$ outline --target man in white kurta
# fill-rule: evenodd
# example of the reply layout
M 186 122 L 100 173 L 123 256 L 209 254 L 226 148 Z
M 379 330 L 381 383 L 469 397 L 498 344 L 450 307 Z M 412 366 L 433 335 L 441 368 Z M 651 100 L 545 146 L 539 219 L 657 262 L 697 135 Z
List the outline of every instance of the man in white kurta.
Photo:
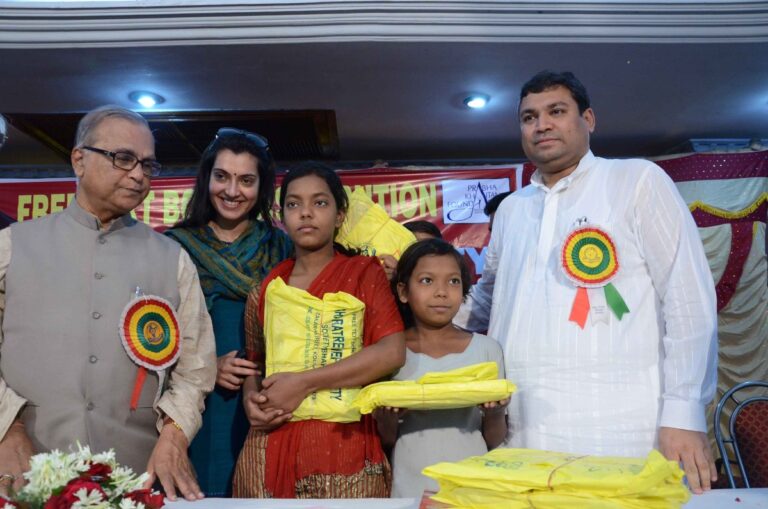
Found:
M 473 330 L 488 327 L 488 334 L 503 344 L 508 378 L 519 386 L 510 406 L 510 446 L 604 455 L 644 456 L 656 446 L 670 459 L 682 462 L 694 493 L 707 488 L 716 477 L 706 437 L 705 405 L 713 398 L 716 381 L 716 302 L 713 281 L 694 221 L 671 180 L 656 164 L 643 160 L 609 160 L 595 157 L 589 149 L 589 136 L 596 122 L 585 90 L 571 74 L 540 73 L 521 92 L 520 119 L 524 151 L 537 168 L 531 183 L 504 200 L 497 212 L 482 276 L 455 321 Z M 589 292 L 592 304 L 583 328 L 570 319 L 577 288 L 561 269 L 561 251 L 567 236 L 577 226 L 593 225 L 607 232 L 616 247 L 619 268 L 611 282 L 630 310 L 619 319 L 605 304 L 602 288 Z

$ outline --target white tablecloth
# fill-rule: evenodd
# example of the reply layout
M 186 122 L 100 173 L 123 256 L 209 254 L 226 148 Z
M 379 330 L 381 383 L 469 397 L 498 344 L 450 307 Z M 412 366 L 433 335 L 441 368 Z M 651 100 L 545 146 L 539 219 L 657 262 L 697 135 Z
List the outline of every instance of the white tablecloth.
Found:
M 414 499 L 342 499 L 308 500 L 268 499 L 233 499 L 211 498 L 194 502 L 180 501 L 172 502 L 166 501 L 166 508 L 171 509 L 418 509 L 419 502 Z
M 217 499 L 213 498 L 195 502 L 178 501 L 165 503 L 168 509 L 418 509 L 419 501 L 412 499 L 368 499 L 346 500 L 288 500 L 272 499 L 268 500 L 246 499 Z M 693 495 L 690 501 L 683 508 L 688 509 L 768 509 L 768 488 L 763 489 L 713 490 L 701 495 Z
M 683 507 L 686 509 L 724 509 L 728 508 L 749 509 L 755 509 L 757 508 L 768 509 L 768 488 L 758 488 L 754 489 L 744 489 L 732 490 L 728 489 L 716 490 L 712 490 L 701 495 L 692 495 L 691 500 Z

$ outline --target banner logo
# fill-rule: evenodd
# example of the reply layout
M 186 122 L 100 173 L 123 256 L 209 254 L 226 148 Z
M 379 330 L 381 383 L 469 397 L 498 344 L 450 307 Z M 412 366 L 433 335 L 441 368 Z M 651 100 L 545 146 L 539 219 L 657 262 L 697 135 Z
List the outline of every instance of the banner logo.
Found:
M 508 178 L 500 179 L 442 180 L 443 198 L 443 224 L 467 224 L 488 223 L 488 218 L 483 211 L 487 202 L 497 194 L 510 191 Z

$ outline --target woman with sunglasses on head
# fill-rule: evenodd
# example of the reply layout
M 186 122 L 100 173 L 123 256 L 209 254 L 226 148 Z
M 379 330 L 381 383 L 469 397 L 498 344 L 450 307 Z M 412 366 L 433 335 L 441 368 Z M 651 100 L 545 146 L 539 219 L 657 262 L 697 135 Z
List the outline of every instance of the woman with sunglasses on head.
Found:
M 208 310 L 212 318 L 218 356 L 216 386 L 206 400 L 202 427 L 190 446 L 189 455 L 197 473 L 201 489 L 209 497 L 231 496 L 231 482 L 235 463 L 250 426 L 243 411 L 241 386 L 245 377 L 257 374 L 256 364 L 238 354 L 244 350 L 244 312 L 246 299 L 252 286 L 258 285 L 274 266 L 292 253 L 294 247 L 286 234 L 274 226 L 271 215 L 275 191 L 274 162 L 266 139 L 256 134 L 231 128 L 222 128 L 203 153 L 193 192 L 183 220 L 166 233 L 187 249 L 197 267 Z

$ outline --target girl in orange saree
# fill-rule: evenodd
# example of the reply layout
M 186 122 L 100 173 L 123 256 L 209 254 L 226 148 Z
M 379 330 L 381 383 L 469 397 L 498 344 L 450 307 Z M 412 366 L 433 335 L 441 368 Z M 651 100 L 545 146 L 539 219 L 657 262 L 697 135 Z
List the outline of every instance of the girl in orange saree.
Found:
M 377 498 L 390 496 L 391 473 L 371 416 L 363 416 L 359 421 L 339 423 L 314 419 L 291 421 L 292 414 L 309 395 L 323 389 L 360 387 L 384 377 L 403 365 L 405 355 L 403 326 L 396 304 L 383 270 L 375 258 L 353 255 L 334 243 L 335 233 L 343 221 L 348 199 L 334 170 L 316 163 L 293 168 L 286 176 L 281 187 L 280 204 L 285 227 L 295 246 L 296 257 L 279 264 L 250 295 L 246 309 L 246 356 L 263 368 L 265 361 L 265 341 L 280 341 L 279 337 L 263 338 L 265 290 L 272 281 L 279 277 L 289 286 L 303 290 L 318 298 L 329 292 L 345 292 L 365 303 L 361 350 L 332 364 L 299 372 L 279 372 L 265 378 L 249 377 L 244 384 L 244 404 L 251 428 L 237 463 L 233 487 L 233 496 L 248 498 Z

